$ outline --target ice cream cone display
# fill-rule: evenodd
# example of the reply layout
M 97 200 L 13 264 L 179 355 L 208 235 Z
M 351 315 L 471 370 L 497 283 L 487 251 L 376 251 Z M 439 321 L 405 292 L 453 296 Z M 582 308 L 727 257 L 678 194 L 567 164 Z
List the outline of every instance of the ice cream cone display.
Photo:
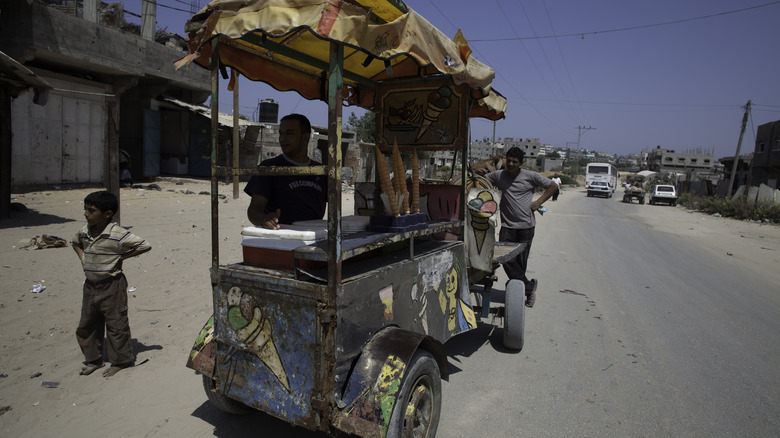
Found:
M 412 172 L 412 195 L 411 193 L 412 212 L 416 214 L 420 213 L 419 198 L 419 164 L 417 152 L 416 147 L 413 151 Z
M 437 91 L 430 93 L 427 99 L 427 105 L 423 115 L 423 119 L 419 130 L 415 140 L 419 140 L 427 130 L 430 125 L 437 121 L 441 113 L 450 107 L 452 91 L 449 87 L 440 87 Z
M 481 252 L 487 231 L 490 227 L 489 218 L 496 213 L 498 205 L 489 191 L 481 191 L 479 195 L 468 203 L 468 210 L 470 215 L 473 232 L 478 251 Z
M 380 187 L 383 195 L 387 196 L 390 212 L 393 216 L 399 216 L 395 193 L 393 186 L 391 183 L 389 174 L 384 157 L 378 146 L 375 146 L 376 152 L 378 172 L 380 181 Z
M 397 141 L 394 137 L 393 154 L 394 180 L 394 188 L 395 188 L 399 203 L 399 211 L 405 214 L 410 214 L 409 205 L 409 195 L 406 183 L 405 171 L 399 149 L 398 148 Z

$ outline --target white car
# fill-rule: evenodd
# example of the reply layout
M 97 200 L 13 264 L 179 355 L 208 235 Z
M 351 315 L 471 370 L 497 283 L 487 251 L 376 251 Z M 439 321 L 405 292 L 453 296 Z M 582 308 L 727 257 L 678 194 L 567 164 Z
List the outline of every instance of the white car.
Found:
M 612 191 L 607 182 L 603 181 L 593 181 L 587 190 L 587 197 L 596 196 L 603 196 L 609 198 L 612 196 Z
M 672 206 L 676 206 L 678 198 L 678 195 L 675 187 L 671 185 L 656 185 L 653 190 L 649 203 L 652 205 L 660 202 L 667 203 Z

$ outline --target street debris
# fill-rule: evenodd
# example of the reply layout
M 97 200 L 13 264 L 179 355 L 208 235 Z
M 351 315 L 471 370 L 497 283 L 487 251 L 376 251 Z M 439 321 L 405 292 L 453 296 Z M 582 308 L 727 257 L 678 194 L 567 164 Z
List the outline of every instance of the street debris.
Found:
M 46 234 L 34 237 L 29 240 L 24 240 L 19 243 L 19 248 L 22 249 L 35 250 L 39 249 L 54 248 L 66 247 L 68 243 L 66 240 L 57 236 L 45 235 Z

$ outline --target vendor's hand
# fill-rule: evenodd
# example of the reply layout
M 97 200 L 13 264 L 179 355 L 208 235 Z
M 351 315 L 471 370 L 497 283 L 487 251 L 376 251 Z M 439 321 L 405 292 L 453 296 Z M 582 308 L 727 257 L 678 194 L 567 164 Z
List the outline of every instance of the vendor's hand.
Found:
M 275 212 L 266 214 L 262 222 L 262 226 L 265 228 L 275 230 L 280 228 L 279 223 L 280 209 L 277 209 Z
M 534 212 L 538 210 L 541 207 L 542 203 L 537 199 L 531 203 L 531 211 Z

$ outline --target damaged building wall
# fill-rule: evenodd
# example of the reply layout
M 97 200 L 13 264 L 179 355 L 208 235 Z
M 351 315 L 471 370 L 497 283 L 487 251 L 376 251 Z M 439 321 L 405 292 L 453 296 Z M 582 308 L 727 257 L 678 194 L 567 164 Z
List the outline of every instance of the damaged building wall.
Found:
M 33 105 L 31 92 L 17 98 L 12 106 L 12 114 L 14 135 L 12 145 L 12 185 L 76 183 L 102 183 L 106 162 L 105 156 L 106 118 L 106 87 L 102 84 L 86 81 L 68 81 L 40 73 L 38 75 L 54 86 L 46 106 Z

